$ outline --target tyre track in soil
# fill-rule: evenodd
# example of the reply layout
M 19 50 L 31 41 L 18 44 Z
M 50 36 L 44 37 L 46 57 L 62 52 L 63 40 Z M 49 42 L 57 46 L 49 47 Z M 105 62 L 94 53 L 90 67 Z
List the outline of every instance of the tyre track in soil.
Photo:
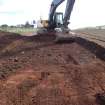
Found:
M 42 67 L 40 67 L 41 71 L 36 71 L 31 69 L 31 68 L 19 71 L 13 75 L 9 76 L 2 84 L 3 91 L 2 91 L 0 99 L 1 105 L 9 105 L 13 104 L 13 105 L 17 104 L 26 105 L 33 105 L 36 103 L 39 105 L 41 104 L 46 105 L 46 104 L 50 105 L 56 104 L 60 105 L 62 102 L 64 105 L 68 104 L 67 105 L 71 104 L 72 105 L 74 104 L 83 105 L 86 103 L 87 103 L 87 105 L 93 104 L 94 105 L 98 105 L 96 104 L 95 103 L 95 99 L 94 95 L 98 92 L 102 92 L 103 91 L 99 84 L 97 82 L 101 81 L 99 80 L 97 80 L 96 75 L 97 77 L 97 73 L 94 72 L 93 74 L 87 73 L 90 71 L 84 71 L 84 69 L 77 66 L 76 68 L 73 64 L 69 66 L 65 66 L 67 71 L 56 72 L 52 72 L 48 71 L 44 72 L 43 71 Z M 103 75 L 105 78 L 105 73 L 99 73 L 98 75 L 98 79 Z M 70 69 L 70 68 L 74 68 L 75 67 L 71 72 Z M 2 102 L 6 102 L 5 104 Z M 104 87 L 103 84 L 102 87 Z M 48 69 L 50 68 L 49 66 Z
M 0 105 L 8 105 L 6 104 L 10 105 L 13 104 L 15 105 L 16 103 L 21 104 L 22 98 L 22 96 L 23 98 L 25 94 L 26 96 L 25 92 L 26 94 L 28 90 L 32 88 L 35 84 L 35 83 L 34 81 L 38 79 L 38 73 L 34 74 L 36 73 L 31 69 L 26 69 L 28 70 L 22 70 L 18 72 L 17 72 L 14 74 L 6 78 L 6 80 L 2 81 L 0 81 L 1 86 L 0 87 L 4 90 L 0 92 L 1 93 L 0 96 Z

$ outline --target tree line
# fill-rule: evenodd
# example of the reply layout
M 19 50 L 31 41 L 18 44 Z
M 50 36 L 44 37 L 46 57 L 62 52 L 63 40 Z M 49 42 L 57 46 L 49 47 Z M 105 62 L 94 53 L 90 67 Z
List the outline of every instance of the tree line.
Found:
M 36 23 L 34 19 L 31 25 L 28 20 L 27 22 L 26 20 L 25 24 L 12 25 L 10 27 L 8 24 L 4 24 L 0 25 L 1 28 L 9 28 L 7 27 L 14 28 L 19 28 L 17 27 L 26 28 L 33 28 L 34 27 L 34 23 L 35 25 Z

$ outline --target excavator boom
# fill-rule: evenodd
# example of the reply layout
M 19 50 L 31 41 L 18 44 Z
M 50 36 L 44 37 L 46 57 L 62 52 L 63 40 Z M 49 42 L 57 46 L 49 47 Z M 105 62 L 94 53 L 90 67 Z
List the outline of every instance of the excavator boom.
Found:
M 53 0 L 51 6 L 49 16 L 49 26 L 50 28 L 54 28 L 58 27 L 54 24 L 57 24 L 54 22 L 58 22 L 54 20 L 57 19 L 54 17 L 58 17 L 62 14 L 57 14 L 56 11 L 57 7 L 66 0 Z M 76 0 L 67 0 L 66 8 L 65 11 L 65 15 L 63 17 L 63 27 L 67 27 L 70 19 L 71 14 L 75 1 Z M 61 17 L 61 19 L 62 19 L 62 18 Z M 59 21 L 59 20 L 58 19 L 58 21 Z

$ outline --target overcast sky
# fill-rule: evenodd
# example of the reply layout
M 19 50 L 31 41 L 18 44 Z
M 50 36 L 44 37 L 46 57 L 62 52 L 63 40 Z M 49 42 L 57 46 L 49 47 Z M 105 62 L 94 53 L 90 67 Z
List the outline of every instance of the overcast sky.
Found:
M 0 24 L 5 24 L 14 25 L 18 24 L 25 23 L 25 21 L 38 20 L 41 16 L 42 18 L 43 19 L 47 19 L 48 17 L 49 10 L 52 0 L 0 0 Z M 105 6 L 105 0 L 76 0 L 74 8 L 72 13 L 70 23 L 71 21 L 70 27 L 72 28 L 76 28 L 92 26 L 105 25 L 105 12 L 104 14 Z M 57 11 L 63 11 L 64 13 L 65 7 L 66 2 L 62 3 L 57 10 Z

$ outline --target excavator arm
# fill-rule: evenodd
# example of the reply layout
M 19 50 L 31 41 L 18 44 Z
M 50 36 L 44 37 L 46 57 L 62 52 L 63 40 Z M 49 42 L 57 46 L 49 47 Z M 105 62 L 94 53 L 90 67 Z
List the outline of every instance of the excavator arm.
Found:
M 51 6 L 49 16 L 49 26 L 50 28 L 54 28 L 55 27 L 56 29 L 56 25 L 54 25 L 55 23 L 55 17 L 57 17 L 57 15 L 62 15 L 60 14 L 62 13 L 56 13 L 56 10 L 59 5 L 65 1 L 66 0 L 53 0 Z M 63 17 L 63 27 L 66 27 L 64 28 L 68 27 L 68 25 L 70 18 L 71 14 L 75 1 L 76 0 L 67 0 L 66 8 L 65 11 L 65 15 Z M 58 17 L 59 17 L 60 16 L 58 16 Z
M 66 8 L 63 21 L 64 27 L 68 27 L 69 22 L 72 10 L 73 10 L 73 5 L 74 7 L 75 0 L 67 0 Z

